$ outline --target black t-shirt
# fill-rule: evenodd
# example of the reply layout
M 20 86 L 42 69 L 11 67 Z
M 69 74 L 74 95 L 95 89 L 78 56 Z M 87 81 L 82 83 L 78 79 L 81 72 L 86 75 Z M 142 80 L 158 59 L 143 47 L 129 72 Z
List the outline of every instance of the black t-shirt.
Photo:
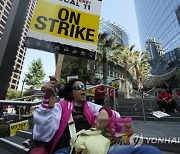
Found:
M 80 107 L 74 106 L 74 109 L 72 113 L 73 118 L 75 122 L 75 124 L 76 132 L 77 132 L 83 129 L 87 130 L 91 128 L 91 127 L 84 113 L 83 108 L 84 107 Z M 67 125 L 64 132 L 58 142 L 56 146 L 55 145 L 55 150 L 53 151 L 55 151 L 63 147 L 70 147 L 69 140 L 70 142 L 70 134 L 68 125 Z

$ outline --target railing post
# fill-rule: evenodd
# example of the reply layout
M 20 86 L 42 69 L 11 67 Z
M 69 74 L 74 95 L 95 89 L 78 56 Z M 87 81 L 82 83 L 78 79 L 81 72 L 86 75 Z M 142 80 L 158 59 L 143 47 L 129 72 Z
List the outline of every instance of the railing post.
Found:
M 144 108 L 144 103 L 143 96 L 144 98 L 143 93 L 143 92 L 140 88 L 141 101 L 142 105 L 143 115 L 144 122 L 146 122 L 146 120 Z
M 21 119 L 21 107 L 19 105 L 19 119 Z
M 149 94 L 150 106 L 151 106 L 152 118 L 153 116 L 153 108 L 151 99 L 151 95 Z
M 114 109 L 116 112 L 117 107 L 116 109 L 116 99 L 115 92 L 115 88 L 113 88 L 113 96 L 114 100 L 113 98 Z

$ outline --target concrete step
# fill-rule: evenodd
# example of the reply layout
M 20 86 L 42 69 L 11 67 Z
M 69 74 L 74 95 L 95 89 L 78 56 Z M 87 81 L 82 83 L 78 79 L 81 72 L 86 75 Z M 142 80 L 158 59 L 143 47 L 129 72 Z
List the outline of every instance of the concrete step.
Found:
M 25 148 L 22 144 L 26 139 L 25 138 L 21 138 L 17 136 L 12 136 L 10 137 L 4 138 L 0 138 L 0 142 L 1 148 L 3 148 L 9 151 L 9 152 L 13 152 L 13 154 L 27 154 L 29 150 L 29 148 Z
M 123 116 L 143 116 L 143 112 L 138 112 L 134 111 L 136 112 L 120 112 L 120 115 Z M 152 114 L 145 112 L 145 116 L 151 116 Z
M 5 148 L 4 148 L 0 146 L 0 154 L 14 154 L 14 152 L 11 152 Z
M 152 117 L 148 116 L 147 118 L 147 116 L 145 117 L 146 121 L 158 121 L 173 122 L 180 122 L 180 117 L 161 117 L 163 118 Z M 138 120 L 143 121 L 144 119 L 144 117 L 142 116 L 128 116 L 130 117 L 134 120 Z M 126 116 L 124 117 L 129 117 L 127 116 Z
M 23 145 L 23 142 L 30 138 L 32 138 L 32 129 L 31 129 L 27 131 L 19 130 L 17 131 L 16 135 L 4 138 L 0 138 L 0 154 L 2 153 L 3 154 L 12 154 L 10 153 L 24 154 L 28 152 L 29 148 L 25 148 Z M 6 153 L 4 152 L 6 151 Z
M 126 105 L 128 104 L 122 104 L 124 105 L 120 104 L 119 103 L 118 108 L 127 108 L 125 107 L 129 108 L 127 107 L 136 108 L 142 108 L 142 103 L 136 104 L 132 103 L 134 104 L 130 104 Z M 151 108 L 151 104 L 144 104 L 144 108 Z M 153 109 L 154 108 L 158 108 L 158 105 L 156 104 L 152 104 Z
M 124 111 L 129 112 L 142 112 L 143 111 L 142 108 L 138 108 L 126 107 L 121 107 L 116 110 L 121 113 L 122 112 L 126 112 Z M 150 112 L 152 109 L 150 108 L 145 108 L 144 111 L 146 112 Z M 157 111 L 157 108 L 153 108 L 153 112 L 154 111 Z
M 31 140 L 32 136 L 32 129 L 31 129 L 28 131 L 18 130 L 16 134 L 16 136 L 17 136 L 28 139 L 29 137 Z

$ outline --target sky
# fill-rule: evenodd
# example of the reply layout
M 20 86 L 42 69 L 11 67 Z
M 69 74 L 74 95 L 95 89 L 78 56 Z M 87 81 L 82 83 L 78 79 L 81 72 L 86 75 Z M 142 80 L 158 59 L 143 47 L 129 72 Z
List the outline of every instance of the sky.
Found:
M 128 32 L 130 40 L 130 45 L 136 45 L 135 49 L 140 50 L 141 50 L 139 38 L 138 26 L 137 25 L 136 15 L 134 3 L 134 0 L 104 0 L 102 1 L 101 14 L 101 18 L 112 23 L 116 23 L 114 24 L 119 25 L 122 27 Z M 49 75 L 53 75 L 55 71 L 55 67 L 54 54 L 38 50 L 31 49 L 27 49 L 22 71 L 18 88 L 18 90 L 22 90 L 22 81 L 24 78 L 24 74 L 28 72 L 28 68 L 31 64 L 31 63 L 34 59 L 41 58 L 43 63 L 43 68 L 45 72 L 46 76 L 45 75 L 45 80 L 46 80 L 50 79 L 48 77 Z M 23 86 L 26 87 L 26 86 L 27 85 Z

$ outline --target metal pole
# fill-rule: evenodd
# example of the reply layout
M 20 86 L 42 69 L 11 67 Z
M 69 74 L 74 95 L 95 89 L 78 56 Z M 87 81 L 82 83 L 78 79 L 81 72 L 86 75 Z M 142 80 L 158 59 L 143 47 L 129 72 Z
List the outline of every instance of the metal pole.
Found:
M 151 95 L 149 94 L 150 103 L 152 116 L 153 118 L 153 108 L 151 99 Z
M 144 110 L 144 106 L 143 93 L 141 89 L 140 90 L 141 98 L 142 108 L 143 112 L 143 116 L 144 122 L 146 122 L 145 111 Z
M 19 106 L 19 119 L 21 119 L 21 106 Z
M 21 91 L 20 96 L 22 99 L 23 93 L 23 91 L 25 80 L 21 81 L 23 82 Z
M 114 109 L 116 112 L 117 107 L 116 109 L 116 99 L 115 92 L 115 88 L 113 88 L 113 96 L 114 100 L 113 98 Z

